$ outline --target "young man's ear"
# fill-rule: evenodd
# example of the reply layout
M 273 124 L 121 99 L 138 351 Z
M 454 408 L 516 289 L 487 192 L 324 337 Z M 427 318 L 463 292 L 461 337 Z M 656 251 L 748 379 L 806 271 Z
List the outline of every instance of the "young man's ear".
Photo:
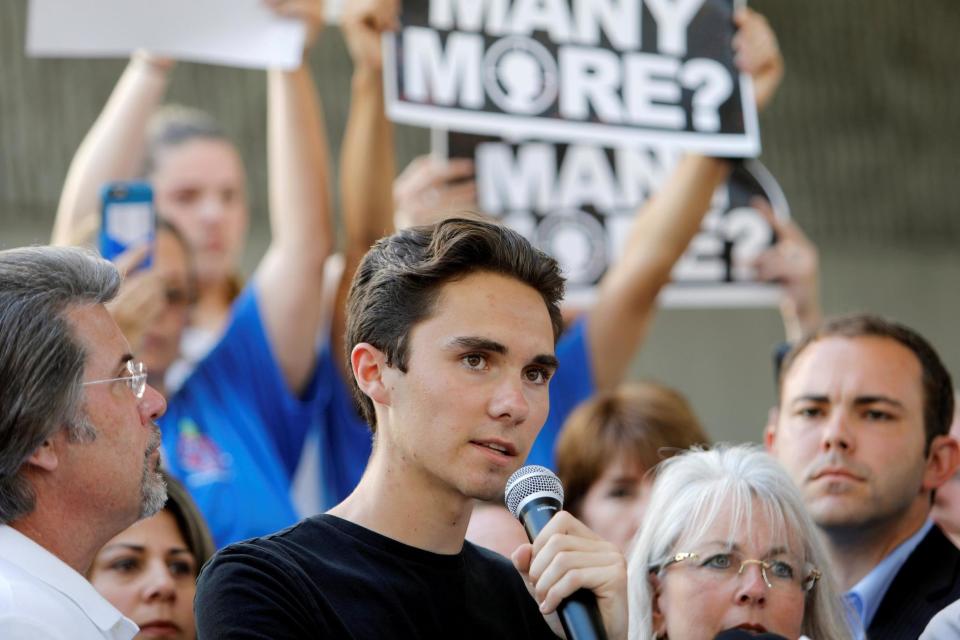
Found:
M 381 351 L 368 343 L 359 343 L 352 349 L 350 358 L 353 374 L 361 391 L 375 403 L 383 405 L 390 405 L 390 391 L 384 379 L 387 368 L 385 354 Z
M 768 411 L 767 425 L 764 430 L 764 442 L 765 448 L 768 453 L 773 453 L 775 448 L 776 432 L 776 428 L 779 418 L 779 408 L 776 406 L 772 406 Z

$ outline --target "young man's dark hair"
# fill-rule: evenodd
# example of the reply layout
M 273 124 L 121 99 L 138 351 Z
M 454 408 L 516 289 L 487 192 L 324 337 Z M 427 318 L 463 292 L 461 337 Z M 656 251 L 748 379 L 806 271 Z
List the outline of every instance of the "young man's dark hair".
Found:
M 862 337 L 876 337 L 892 339 L 910 350 L 917 358 L 921 365 L 923 374 L 925 442 L 928 449 L 935 436 L 948 434 L 953 416 L 955 399 L 951 376 L 933 346 L 915 331 L 903 325 L 872 314 L 856 314 L 832 318 L 799 341 L 786 355 L 780 369 L 778 387 L 782 390 L 783 382 L 792 365 L 803 351 L 813 342 L 829 337 L 855 338 Z
M 445 284 L 476 272 L 485 271 L 511 276 L 538 290 L 549 311 L 556 341 L 563 327 L 559 306 L 564 290 L 564 282 L 557 261 L 534 248 L 518 233 L 504 226 L 477 220 L 455 218 L 445 220 L 434 225 L 410 228 L 378 241 L 366 255 L 358 268 L 349 292 L 346 337 L 347 362 L 354 345 L 365 342 L 383 351 L 389 364 L 405 372 L 408 358 L 408 337 L 412 327 L 432 314 L 439 291 Z M 353 393 L 368 424 L 376 431 L 376 420 L 371 399 L 363 394 L 351 376 Z

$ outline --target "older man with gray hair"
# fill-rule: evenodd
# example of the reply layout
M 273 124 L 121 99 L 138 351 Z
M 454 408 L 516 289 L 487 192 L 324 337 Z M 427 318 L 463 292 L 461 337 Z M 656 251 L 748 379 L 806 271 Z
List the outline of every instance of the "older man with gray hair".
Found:
M 0 638 L 131 638 L 138 627 L 101 597 L 83 577 L 99 547 L 138 519 L 156 513 L 165 502 L 166 488 L 158 473 L 160 432 L 152 422 L 166 410 L 163 397 L 146 384 L 146 374 L 104 305 L 115 296 L 122 278 L 111 264 L 82 249 L 37 247 L 0 251 Z

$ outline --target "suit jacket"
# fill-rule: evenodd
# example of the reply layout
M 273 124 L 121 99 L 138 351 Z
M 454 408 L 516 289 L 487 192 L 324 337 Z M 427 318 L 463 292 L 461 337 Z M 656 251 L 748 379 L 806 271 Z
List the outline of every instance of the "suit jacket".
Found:
M 918 638 L 934 615 L 960 597 L 960 551 L 935 525 L 910 555 L 895 577 L 887 591 L 867 631 L 868 640 L 912 640 Z

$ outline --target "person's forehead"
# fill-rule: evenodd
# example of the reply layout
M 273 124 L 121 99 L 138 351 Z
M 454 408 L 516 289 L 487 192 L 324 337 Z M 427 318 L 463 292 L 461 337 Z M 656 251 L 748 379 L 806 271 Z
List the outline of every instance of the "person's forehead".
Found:
M 610 480 L 630 479 L 633 480 L 651 480 L 651 477 L 647 475 L 648 469 L 641 464 L 639 452 L 619 449 L 615 451 L 611 451 L 605 466 L 601 468 L 599 479 Z
M 185 173 L 190 173 L 190 169 L 200 166 L 219 169 L 225 172 L 242 172 L 243 168 L 242 161 L 236 147 L 230 142 L 224 139 L 204 137 L 195 137 L 174 145 L 164 146 L 157 155 L 157 173 L 168 177 Z M 194 179 L 203 179 L 204 175 L 194 175 Z
M 175 278 L 179 281 L 188 280 L 190 267 L 188 249 L 174 233 L 167 229 L 158 229 L 155 246 L 154 261 L 154 266 L 165 278 Z
M 85 369 L 92 375 L 111 375 L 122 363 L 124 358 L 130 351 L 130 347 L 110 314 L 103 304 L 84 304 L 70 306 L 65 312 L 65 316 L 73 331 L 74 335 L 86 352 Z
M 794 360 L 784 376 L 783 389 L 785 396 L 800 394 L 838 392 L 843 387 L 865 393 L 884 393 L 897 398 L 922 393 L 922 366 L 916 355 L 906 346 L 891 338 L 876 336 L 860 336 L 856 337 L 828 336 L 810 343 Z
M 451 330 L 466 335 L 480 336 L 496 340 L 514 337 L 517 330 L 522 330 L 523 336 L 531 343 L 539 344 L 540 351 L 545 354 L 552 354 L 554 350 L 553 329 L 546 303 L 533 287 L 515 278 L 497 273 L 477 272 L 441 285 L 432 314 L 424 322 L 435 320 L 448 325 Z
M 154 515 L 138 521 L 111 539 L 108 545 L 120 544 L 141 546 L 147 548 L 186 548 L 186 542 L 174 516 L 168 509 L 163 509 Z
M 687 527 L 688 534 L 683 542 L 688 546 L 695 546 L 724 548 L 736 546 L 740 551 L 762 555 L 774 550 L 796 551 L 803 547 L 799 534 L 786 525 L 786 515 L 782 511 L 765 509 L 759 500 L 754 500 L 749 515 L 745 512 L 734 514 L 732 505 L 728 500 L 705 526 L 698 526 L 694 523 Z M 702 511 L 700 517 L 706 517 Z

